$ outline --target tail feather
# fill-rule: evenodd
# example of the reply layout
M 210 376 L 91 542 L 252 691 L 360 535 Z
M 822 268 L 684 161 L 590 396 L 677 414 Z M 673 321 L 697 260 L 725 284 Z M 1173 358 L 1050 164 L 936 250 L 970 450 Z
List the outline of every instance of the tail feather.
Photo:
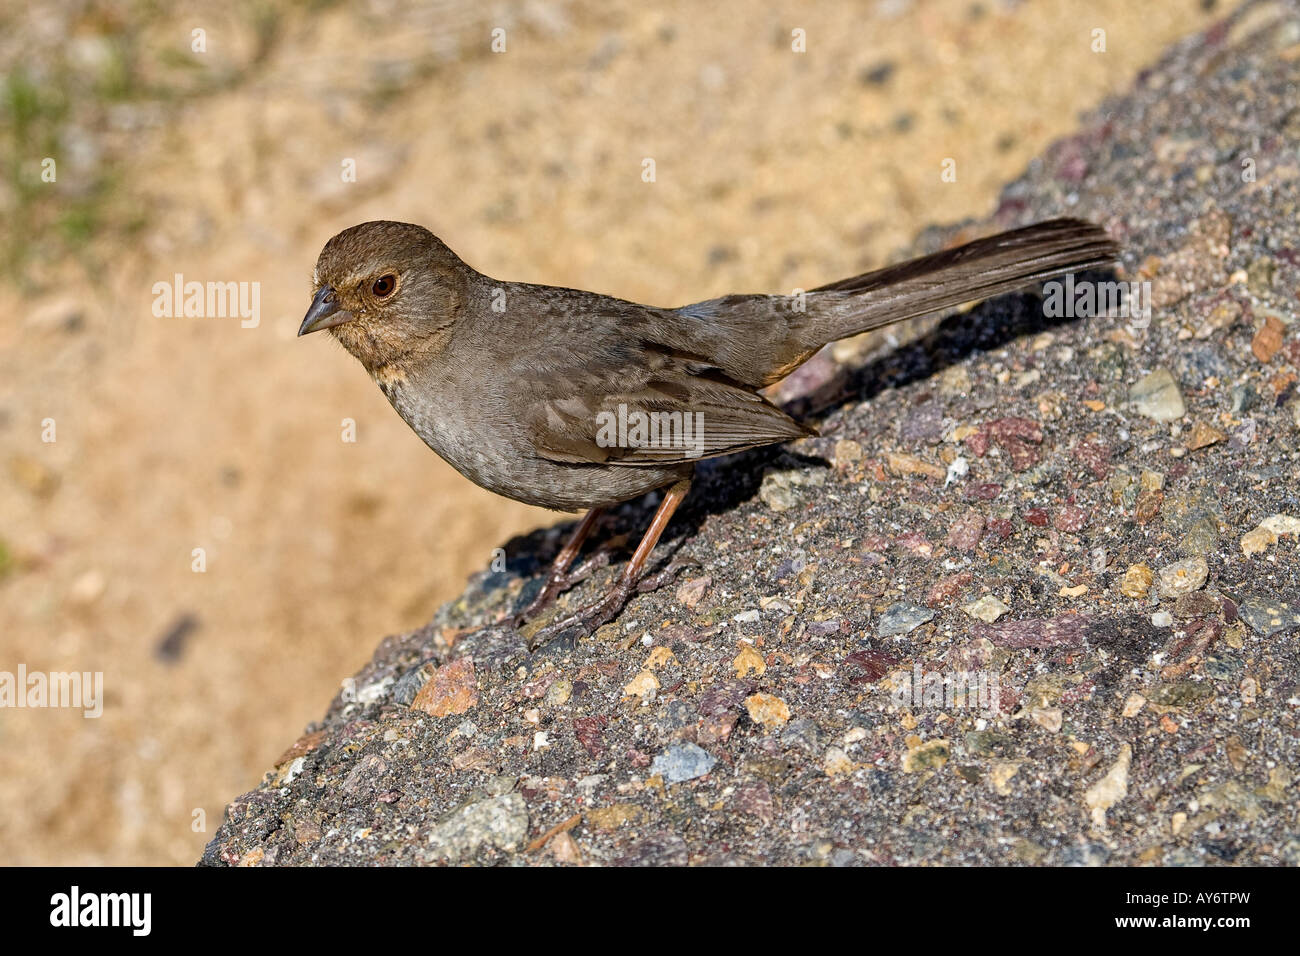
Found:
M 809 292 L 825 321 L 817 323 L 818 345 L 973 301 L 1009 292 L 1062 273 L 1106 265 L 1117 258 L 1119 247 L 1101 227 L 1081 220 L 1062 218 L 1031 225 L 820 287 Z

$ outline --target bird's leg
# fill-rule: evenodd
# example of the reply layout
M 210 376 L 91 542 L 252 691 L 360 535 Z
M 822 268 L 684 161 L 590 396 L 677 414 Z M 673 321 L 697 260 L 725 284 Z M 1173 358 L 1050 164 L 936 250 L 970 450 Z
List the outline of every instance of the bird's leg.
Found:
M 569 567 L 581 551 L 583 544 L 603 510 L 602 506 L 590 510 L 577 526 L 552 563 L 545 583 L 542 589 L 526 608 L 516 614 L 514 620 L 517 627 L 553 602 L 557 596 L 609 562 L 608 552 L 599 552 L 604 555 L 603 560 L 594 555 L 571 573 Z
M 701 566 L 699 561 L 692 558 L 673 558 L 667 565 L 653 575 L 644 576 L 636 584 L 636 593 L 652 593 L 674 580 L 683 569 L 692 567 L 697 568 Z
M 667 492 L 642 539 L 614 587 L 601 599 L 538 631 L 530 640 L 529 649 L 533 652 L 565 631 L 578 627 L 584 636 L 616 617 L 636 590 L 648 559 L 663 533 L 676 509 L 689 491 L 691 482 L 689 477 L 674 484 Z

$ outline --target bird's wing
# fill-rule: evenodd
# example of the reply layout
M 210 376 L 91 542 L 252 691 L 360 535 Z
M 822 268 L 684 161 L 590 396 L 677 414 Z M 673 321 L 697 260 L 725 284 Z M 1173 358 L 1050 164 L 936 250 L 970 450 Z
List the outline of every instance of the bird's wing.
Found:
M 539 456 L 556 462 L 653 466 L 694 461 L 815 434 L 754 392 L 730 380 L 706 361 L 643 342 L 635 363 L 584 369 L 572 378 L 566 396 L 540 395 L 531 403 L 524 424 Z

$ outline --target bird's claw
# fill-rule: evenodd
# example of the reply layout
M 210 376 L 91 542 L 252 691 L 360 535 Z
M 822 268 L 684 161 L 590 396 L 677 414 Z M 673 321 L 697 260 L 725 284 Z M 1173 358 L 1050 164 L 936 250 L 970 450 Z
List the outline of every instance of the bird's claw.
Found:
M 654 574 L 635 582 L 622 575 L 616 584 L 603 598 L 564 617 L 537 631 L 529 640 L 529 652 L 536 651 L 565 632 L 578 629 L 575 640 L 583 639 L 605 624 L 615 619 L 634 594 L 652 592 L 671 582 L 681 570 L 687 567 L 700 567 L 699 562 L 691 559 L 676 559 Z
M 701 567 L 700 562 L 690 558 L 684 558 L 673 560 L 661 570 L 652 575 L 644 577 L 637 583 L 636 588 L 637 593 L 651 593 L 672 582 L 682 570 L 692 567 L 697 568 Z
M 577 584 L 588 578 L 597 571 L 609 565 L 611 559 L 609 550 L 603 548 L 594 552 L 575 569 L 563 574 L 552 574 L 547 580 L 542 589 L 525 608 L 516 613 L 512 619 L 512 625 L 517 629 L 548 607 L 562 594 Z
M 529 652 L 535 652 L 562 634 L 577 628 L 576 640 L 587 637 L 600 627 L 616 618 L 632 595 L 634 588 L 632 583 L 620 578 L 619 582 L 603 598 L 564 617 L 542 628 L 532 635 L 528 642 Z

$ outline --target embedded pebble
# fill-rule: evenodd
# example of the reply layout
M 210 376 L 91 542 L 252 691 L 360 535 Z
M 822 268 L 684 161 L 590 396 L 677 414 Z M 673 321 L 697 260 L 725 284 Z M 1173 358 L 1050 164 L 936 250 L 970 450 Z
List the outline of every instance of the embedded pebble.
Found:
M 1208 565 L 1204 557 L 1197 556 L 1175 562 L 1162 568 L 1158 572 L 1161 598 L 1171 598 L 1197 590 L 1205 584 L 1208 577 Z
M 882 614 L 877 625 L 877 633 L 883 637 L 899 635 L 909 633 L 934 618 L 936 614 L 935 610 L 907 602 L 900 602 L 892 605 Z
M 1252 630 L 1265 637 L 1300 627 L 1300 607 L 1287 601 L 1261 595 L 1248 597 L 1238 607 L 1238 614 Z
M 1145 564 L 1135 564 L 1128 568 L 1120 584 L 1121 593 L 1130 598 L 1140 599 L 1146 596 L 1153 582 L 1154 578 L 1151 570 Z
M 1131 388 L 1129 398 L 1134 408 L 1138 413 L 1156 421 L 1165 422 L 1176 421 L 1184 416 L 1186 409 L 1181 392 L 1169 369 L 1159 369 L 1148 374 Z
M 650 767 L 650 773 L 662 776 L 666 783 L 679 783 L 707 775 L 718 761 L 702 748 L 692 742 L 670 746 L 656 757 Z
M 529 820 L 523 797 L 518 793 L 510 793 L 473 803 L 455 812 L 436 825 L 428 837 L 428 849 L 434 857 L 455 861 L 472 854 L 487 844 L 502 850 L 511 850 L 523 842 L 527 836 Z
M 986 595 L 962 607 L 963 611 L 971 617 L 988 623 L 992 623 L 1011 610 L 1010 607 L 997 598 L 991 595 Z

